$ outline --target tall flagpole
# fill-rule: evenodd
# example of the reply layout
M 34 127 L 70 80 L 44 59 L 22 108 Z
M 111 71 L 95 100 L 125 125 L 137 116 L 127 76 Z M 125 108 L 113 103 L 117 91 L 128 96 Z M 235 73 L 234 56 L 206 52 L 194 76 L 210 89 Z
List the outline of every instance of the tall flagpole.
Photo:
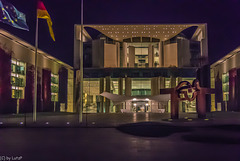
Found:
M 81 30 L 80 34 L 81 32 L 80 43 L 80 66 L 79 64 L 80 70 L 80 104 L 79 109 L 80 107 L 79 112 L 79 123 L 81 123 L 83 119 L 83 115 L 82 117 L 83 113 L 83 0 L 81 0 Z
M 38 48 L 38 18 L 36 13 L 36 26 L 35 41 L 35 70 L 34 85 L 34 99 L 33 114 L 33 122 L 36 122 L 37 117 L 36 112 L 37 114 L 37 63 L 38 59 L 37 61 L 38 55 L 37 56 Z

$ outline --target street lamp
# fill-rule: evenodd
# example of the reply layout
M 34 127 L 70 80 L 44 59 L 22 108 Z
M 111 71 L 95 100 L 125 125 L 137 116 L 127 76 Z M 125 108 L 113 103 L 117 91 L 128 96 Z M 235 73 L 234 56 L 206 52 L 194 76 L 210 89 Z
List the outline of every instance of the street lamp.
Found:
M 83 119 L 83 115 L 82 117 L 83 113 L 83 0 L 81 0 L 81 30 L 80 34 L 81 32 L 80 43 L 80 66 L 79 64 L 80 72 L 80 99 L 79 114 L 79 123 L 81 123 Z

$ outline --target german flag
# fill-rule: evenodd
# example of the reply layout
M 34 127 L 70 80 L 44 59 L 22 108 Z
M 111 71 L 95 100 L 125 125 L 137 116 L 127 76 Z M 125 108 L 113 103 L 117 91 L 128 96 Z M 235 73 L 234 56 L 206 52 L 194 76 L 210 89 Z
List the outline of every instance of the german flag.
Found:
M 38 1 L 37 8 L 37 18 L 46 19 L 48 24 L 50 34 L 53 40 L 55 41 L 55 39 L 52 27 L 52 21 L 50 16 L 44 5 L 42 1 Z

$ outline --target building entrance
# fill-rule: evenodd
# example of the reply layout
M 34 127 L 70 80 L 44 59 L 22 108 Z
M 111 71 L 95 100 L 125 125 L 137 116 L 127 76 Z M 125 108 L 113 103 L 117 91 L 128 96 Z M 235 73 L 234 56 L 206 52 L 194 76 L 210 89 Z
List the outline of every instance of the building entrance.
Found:
M 150 108 L 149 101 L 132 101 L 132 111 L 135 112 L 149 112 Z

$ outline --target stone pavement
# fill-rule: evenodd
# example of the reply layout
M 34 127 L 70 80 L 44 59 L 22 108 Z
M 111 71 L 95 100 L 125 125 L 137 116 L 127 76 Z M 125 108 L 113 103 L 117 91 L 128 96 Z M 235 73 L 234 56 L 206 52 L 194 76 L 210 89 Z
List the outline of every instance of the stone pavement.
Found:
M 22 161 L 77 161 L 81 160 L 86 161 L 194 161 L 239 161 L 240 155 L 240 130 L 239 126 L 233 130 L 220 127 L 196 128 L 187 128 L 177 127 L 178 130 L 174 130 L 171 126 L 162 125 L 159 122 L 159 125 L 144 124 L 131 129 L 133 130 L 128 131 L 123 127 L 119 129 L 113 128 L 0 128 L 0 156 L 17 158 Z M 154 136 L 151 133 L 160 133 Z
M 215 112 L 209 113 L 207 115 L 208 120 L 197 119 L 197 113 L 180 113 L 180 120 L 167 120 L 171 117 L 169 113 L 124 113 L 96 114 L 83 114 L 83 122 L 79 125 L 78 118 L 78 114 L 60 113 L 38 113 L 37 118 L 37 123 L 32 123 L 32 114 L 28 114 L 24 115 L 25 114 L 15 115 L 0 115 L 0 128 L 3 127 L 116 127 L 123 124 L 142 122 L 158 122 L 176 124 L 187 126 L 187 125 L 191 126 L 194 124 L 197 126 L 212 124 L 236 124 L 240 123 L 240 112 Z
M 189 114 L 188 116 L 184 115 L 181 120 L 168 120 L 168 114 L 158 115 L 153 114 L 148 116 L 145 114 L 137 114 L 136 117 L 132 114 L 122 115 L 113 115 L 109 114 L 97 115 L 88 115 L 88 124 L 83 123 L 82 128 L 66 128 L 69 127 L 80 127 L 70 125 L 63 127 L 62 124 L 66 125 L 66 121 L 77 119 L 76 115 L 58 115 L 53 116 L 48 114 L 42 114 L 42 117 L 39 117 L 39 123 L 35 126 L 30 125 L 25 128 L 0 128 L 0 161 L 7 161 L 6 158 L 10 160 L 33 161 L 77 161 L 81 160 L 88 161 L 154 161 L 215 161 L 240 161 L 240 113 L 234 112 L 215 112 L 208 115 L 209 120 L 188 119 L 195 115 Z M 50 119 L 47 125 L 45 119 Z M 54 128 L 55 125 L 63 128 Z M 16 119 L 22 119 L 20 116 Z M 42 128 L 44 127 L 53 127 L 51 128 Z M 10 117 L 5 116 L 5 119 Z

